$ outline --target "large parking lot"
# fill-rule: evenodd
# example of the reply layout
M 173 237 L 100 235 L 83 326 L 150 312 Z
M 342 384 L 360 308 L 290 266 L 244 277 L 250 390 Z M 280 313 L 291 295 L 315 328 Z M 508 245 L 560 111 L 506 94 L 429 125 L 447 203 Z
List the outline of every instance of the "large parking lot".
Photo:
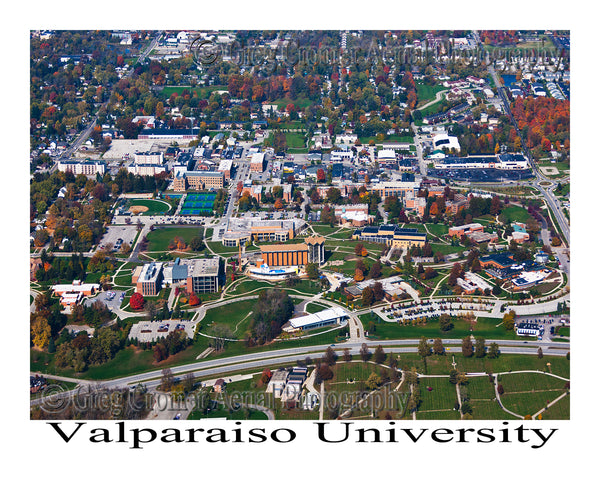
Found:
M 121 225 L 112 225 L 108 227 L 107 231 L 102 238 L 99 245 L 99 248 L 102 248 L 109 243 L 112 243 L 115 247 L 120 239 L 122 239 L 122 243 L 127 243 L 132 246 L 137 233 L 136 225 L 129 225 L 125 226 Z
M 176 320 L 163 320 L 154 322 L 146 321 L 142 321 L 132 326 L 128 339 L 136 339 L 141 342 L 151 342 L 167 336 L 171 332 L 177 330 L 184 330 L 189 338 L 193 338 L 194 332 L 194 324 L 188 321 Z

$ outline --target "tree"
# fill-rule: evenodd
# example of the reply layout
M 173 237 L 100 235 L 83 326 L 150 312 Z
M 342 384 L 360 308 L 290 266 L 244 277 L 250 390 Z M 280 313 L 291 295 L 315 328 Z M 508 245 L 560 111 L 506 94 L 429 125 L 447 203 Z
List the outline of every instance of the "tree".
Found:
M 363 307 L 367 307 L 372 305 L 374 301 L 374 294 L 373 289 L 369 286 L 368 286 L 363 289 L 361 303 Z
M 323 182 L 326 180 L 326 176 L 325 171 L 321 168 L 320 167 L 317 171 L 317 181 L 319 182 Z
M 194 251 L 199 251 L 203 250 L 205 246 L 203 240 L 204 239 L 200 236 L 195 236 L 190 242 L 190 248 Z
M 440 338 L 436 338 L 433 343 L 433 353 L 437 355 L 444 355 L 445 353 L 445 348 L 444 348 L 442 340 Z
M 497 343 L 493 342 L 489 346 L 487 354 L 488 358 L 493 359 L 498 358 L 498 357 L 500 353 L 499 346 Z
M 307 263 L 305 268 L 306 274 L 307 274 L 309 279 L 314 280 L 318 279 L 319 277 L 319 271 L 318 264 L 316 263 Z
M 349 348 L 344 348 L 343 354 L 343 358 L 344 362 L 349 362 L 352 360 L 352 356 L 350 353 L 350 352 Z
M 479 338 L 476 338 L 475 349 L 475 357 L 478 358 L 483 358 L 486 354 L 486 350 L 485 339 L 481 337 L 477 337 Z
M 385 293 L 382 284 L 379 282 L 375 282 L 372 288 L 375 301 L 381 301 L 384 297 Z
M 537 351 L 537 356 L 539 359 L 543 358 L 544 354 L 543 355 L 543 351 L 541 347 L 539 347 Z
M 267 384 L 270 380 L 272 376 L 272 373 L 270 369 L 266 368 L 265 368 L 262 373 L 261 377 L 261 381 L 263 384 L 263 385 Z
M 323 357 L 323 361 L 328 365 L 331 366 L 335 365 L 336 362 L 338 357 L 337 355 L 331 346 L 326 349 L 326 350 Z
M 380 262 L 376 262 L 371 266 L 369 274 L 371 278 L 379 278 L 381 275 L 381 264 Z
M 418 354 L 423 358 L 427 357 L 427 356 L 431 355 L 431 349 L 430 345 L 429 345 L 426 337 L 421 337 L 418 347 Z
M 497 389 L 497 391 L 499 395 L 503 395 L 504 393 L 504 389 L 502 385 L 500 384 L 498 384 Z
M 145 302 L 144 298 L 140 293 L 136 292 L 131 296 L 130 301 L 130 305 L 132 309 L 137 310 L 141 310 L 144 306 L 144 302 Z
M 37 315 L 31 325 L 31 335 L 32 341 L 35 346 L 39 348 L 45 348 L 49 343 L 51 336 L 51 328 L 47 320 L 44 316 Z
M 506 330 L 514 330 L 515 320 L 515 318 L 516 314 L 514 310 L 510 310 L 510 311 L 503 315 L 503 324 Z
M 473 354 L 473 344 L 470 336 L 466 336 L 462 341 L 462 352 L 465 357 L 471 357 Z
M 382 380 L 380 376 L 374 372 L 372 372 L 369 376 L 367 380 L 365 381 L 365 385 L 368 389 L 373 390 L 377 389 L 382 383 Z
M 439 321 L 440 329 L 441 331 L 445 332 L 449 331 L 454 328 L 454 324 L 453 324 L 451 316 L 447 314 L 442 314 L 440 317 Z
M 369 360 L 371 356 L 371 354 L 366 343 L 363 343 L 359 352 L 361 359 L 365 362 Z
M 386 355 L 384 350 L 382 346 L 378 345 L 375 350 L 374 354 L 373 359 L 376 363 L 381 364 L 385 361 Z
M 333 372 L 329 366 L 328 364 L 324 363 L 317 367 L 317 370 L 315 382 L 316 384 L 320 384 L 323 381 L 329 380 L 329 379 L 333 378 Z
M 356 268 L 355 271 L 354 279 L 356 282 L 360 282 L 364 280 L 364 275 L 362 270 L 358 268 Z
M 279 210 L 283 209 L 283 204 L 282 200 L 278 198 L 275 202 L 274 204 L 274 208 L 277 210 Z
M 191 293 L 189 299 L 189 305 L 192 306 L 196 306 L 200 304 L 200 301 L 198 297 L 195 293 Z
M 162 373 L 160 388 L 161 390 L 166 392 L 171 390 L 174 384 L 174 377 L 172 372 L 170 368 L 164 368 L 161 373 Z

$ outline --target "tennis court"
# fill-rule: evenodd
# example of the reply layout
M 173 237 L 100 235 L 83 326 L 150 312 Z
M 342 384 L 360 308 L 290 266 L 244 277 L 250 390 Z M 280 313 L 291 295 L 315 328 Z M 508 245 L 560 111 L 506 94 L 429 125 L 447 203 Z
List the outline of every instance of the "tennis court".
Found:
M 198 215 L 209 214 L 213 212 L 214 201 L 216 197 L 215 193 L 197 193 L 193 194 L 188 194 L 181 209 L 181 215 Z

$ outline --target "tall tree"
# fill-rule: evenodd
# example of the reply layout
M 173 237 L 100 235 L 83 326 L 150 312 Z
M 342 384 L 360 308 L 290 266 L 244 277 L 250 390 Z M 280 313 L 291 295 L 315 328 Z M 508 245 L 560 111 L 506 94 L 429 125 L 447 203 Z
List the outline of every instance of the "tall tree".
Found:
M 440 338 L 436 338 L 433 343 L 433 353 L 437 355 L 444 355 L 445 353 L 445 348 L 444 348 L 442 340 Z
M 478 358 L 483 358 L 486 354 L 486 348 L 485 339 L 482 337 L 478 337 L 476 338 L 475 347 L 475 357 Z
M 427 357 L 427 356 L 431 355 L 431 349 L 430 345 L 429 345 L 426 337 L 421 337 L 418 347 L 418 354 L 423 358 Z
M 382 346 L 378 345 L 375 350 L 373 357 L 373 359 L 376 363 L 381 364 L 385 361 L 386 355 L 384 350 Z
M 473 354 L 473 344 L 470 336 L 466 336 L 462 341 L 462 352 L 465 357 L 471 357 Z

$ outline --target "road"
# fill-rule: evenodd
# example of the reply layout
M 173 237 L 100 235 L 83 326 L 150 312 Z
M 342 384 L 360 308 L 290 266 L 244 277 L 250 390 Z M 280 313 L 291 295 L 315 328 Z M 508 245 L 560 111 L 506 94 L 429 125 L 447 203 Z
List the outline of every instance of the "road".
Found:
M 52 173 L 57 169 L 59 160 L 66 160 L 72 157 L 72 156 L 77 150 L 87 139 L 92 132 L 99 118 L 99 113 L 102 109 L 107 107 L 109 100 L 107 100 L 98 108 L 98 112 L 93 119 L 87 126 L 78 136 L 74 142 L 67 148 L 55 162 L 50 171 Z M 157 43 L 162 35 L 162 31 L 159 31 L 150 43 L 140 54 L 136 60 L 134 66 L 143 61 L 155 47 Z M 127 78 L 131 76 L 135 68 L 130 68 L 127 74 L 122 78 Z
M 502 101 L 505 111 L 518 134 L 521 139 L 521 143 L 525 155 L 528 159 L 533 172 L 537 180 L 533 185 L 541 192 L 546 202 L 547 206 L 551 209 L 558 224 L 557 228 L 563 235 L 566 245 L 570 246 L 570 231 L 569 224 L 561 208 L 559 202 L 554 195 L 553 191 L 556 186 L 554 182 L 542 175 L 526 145 L 526 141 L 514 117 L 510 108 L 510 103 L 506 93 L 506 89 L 501 83 L 494 67 L 491 63 L 487 68 L 494 81 L 498 94 Z

